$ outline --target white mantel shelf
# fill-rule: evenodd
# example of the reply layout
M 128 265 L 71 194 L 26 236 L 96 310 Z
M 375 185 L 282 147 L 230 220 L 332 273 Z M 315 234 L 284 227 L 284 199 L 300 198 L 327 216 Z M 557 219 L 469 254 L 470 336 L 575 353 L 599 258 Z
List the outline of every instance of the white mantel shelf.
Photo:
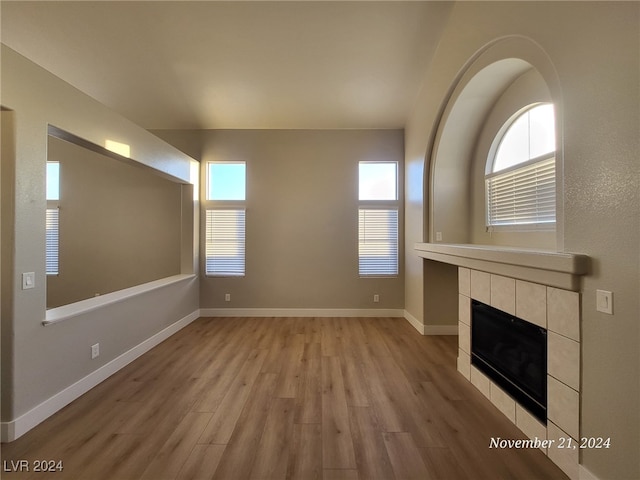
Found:
M 426 259 L 474 269 L 574 291 L 580 291 L 580 276 L 588 274 L 589 269 L 589 256 L 579 254 L 483 245 L 431 243 L 416 243 L 414 248 L 417 255 Z

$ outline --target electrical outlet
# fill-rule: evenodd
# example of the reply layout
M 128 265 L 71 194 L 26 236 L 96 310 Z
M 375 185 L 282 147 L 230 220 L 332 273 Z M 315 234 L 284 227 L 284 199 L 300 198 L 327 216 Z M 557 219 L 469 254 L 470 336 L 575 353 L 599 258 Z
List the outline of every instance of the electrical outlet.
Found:
M 230 302 L 231 300 L 231 295 L 230 293 L 226 293 L 225 296 L 225 300 L 226 302 Z
M 442 233 L 443 232 L 436 232 L 436 241 L 438 242 L 442 241 L 443 238 Z
M 99 348 L 100 347 L 99 343 L 97 343 L 91 346 L 91 358 L 94 359 L 98 357 L 100 353 Z
M 378 294 L 374 294 L 373 299 L 374 303 L 378 303 L 379 301 L 379 296 Z

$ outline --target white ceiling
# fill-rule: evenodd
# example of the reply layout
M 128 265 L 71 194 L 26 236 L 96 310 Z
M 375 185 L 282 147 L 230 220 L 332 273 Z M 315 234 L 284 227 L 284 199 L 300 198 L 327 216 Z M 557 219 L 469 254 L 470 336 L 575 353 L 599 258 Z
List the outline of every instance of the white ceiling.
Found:
M 453 3 L 426 1 L 318 1 L 253 2 L 237 1 L 147 1 L 13 2 L 1 1 L 2 42 L 138 124 L 148 129 L 237 128 L 403 128 Z

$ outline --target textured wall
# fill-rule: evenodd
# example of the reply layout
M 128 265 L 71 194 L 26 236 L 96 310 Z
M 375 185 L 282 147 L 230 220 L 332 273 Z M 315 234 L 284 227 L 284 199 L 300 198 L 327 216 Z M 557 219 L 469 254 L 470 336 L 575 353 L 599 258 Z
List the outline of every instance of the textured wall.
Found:
M 80 315 L 48 327 L 42 325 L 46 312 L 45 241 L 45 180 L 48 124 L 54 125 L 98 145 L 104 145 L 105 139 L 113 139 L 130 145 L 132 157 L 163 172 L 178 177 L 186 183 L 191 181 L 193 160 L 100 104 L 3 45 L 2 50 L 2 105 L 15 111 L 15 155 L 10 160 L 15 170 L 12 194 L 14 223 L 6 226 L 3 212 L 3 235 L 7 226 L 14 237 L 13 265 L 9 274 L 13 283 L 6 285 L 3 281 L 3 308 L 6 294 L 13 307 L 10 318 L 3 317 L 3 340 L 10 338 L 10 348 L 2 348 L 3 375 L 2 379 L 3 433 L 11 429 L 14 421 L 115 358 L 182 318 L 198 310 L 197 279 L 189 280 Z M 21 272 L 35 272 L 35 289 L 21 290 Z M 101 344 L 101 356 L 93 361 L 90 357 L 90 346 L 97 342 Z
M 440 111 L 466 65 L 485 51 L 497 53 L 494 59 L 520 57 L 535 66 L 545 78 L 557 107 L 564 174 L 560 187 L 564 214 L 559 223 L 558 249 L 592 257 L 592 271 L 584 279 L 581 292 L 582 331 L 582 413 L 580 421 L 582 435 L 612 437 L 612 448 L 580 451 L 582 465 L 600 478 L 636 478 L 640 477 L 640 362 L 639 353 L 640 333 L 639 280 L 640 240 L 638 184 L 639 118 L 639 3 L 609 2 L 469 2 L 456 4 L 406 129 L 406 171 L 418 170 L 425 161 L 428 173 L 430 156 Z M 421 281 L 420 276 L 406 276 L 407 310 L 418 318 L 424 301 L 416 284 Z M 414 201 L 406 216 L 407 225 L 431 220 L 428 189 L 423 204 Z M 595 306 L 595 289 L 614 291 L 614 316 L 597 313 Z M 406 271 L 419 271 L 421 261 L 408 254 Z M 414 231 L 406 244 L 422 241 Z M 427 323 L 430 317 L 426 310 L 423 315 Z
M 201 307 L 206 308 L 314 308 L 337 309 L 404 308 L 404 279 L 400 260 L 400 276 L 393 278 L 358 278 L 358 162 L 362 160 L 398 161 L 400 168 L 400 199 L 403 195 L 402 183 L 403 135 L 402 130 L 207 130 L 197 135 L 193 132 L 157 131 L 158 135 L 189 151 L 202 151 L 203 179 L 206 161 L 245 161 L 247 166 L 246 237 L 246 276 L 239 278 L 201 276 Z M 400 227 L 402 233 L 402 200 L 400 200 Z M 373 303 L 373 294 L 380 295 L 380 303 Z M 231 302 L 224 302 L 225 293 L 231 293 Z M 400 259 L 403 252 L 402 234 L 400 241 Z M 203 211 L 208 206 L 203 194 Z

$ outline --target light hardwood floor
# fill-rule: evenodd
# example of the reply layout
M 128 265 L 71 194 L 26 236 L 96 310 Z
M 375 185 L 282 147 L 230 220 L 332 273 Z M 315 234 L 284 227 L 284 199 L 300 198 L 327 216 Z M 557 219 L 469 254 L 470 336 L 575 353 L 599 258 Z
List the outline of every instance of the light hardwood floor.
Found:
M 3 468 L 15 461 L 62 460 L 64 470 L 54 473 L 2 473 L 6 479 L 77 479 L 81 480 L 172 479 L 384 479 L 565 479 L 565 475 L 538 450 L 498 450 L 489 448 L 491 437 L 524 438 L 520 432 L 456 371 L 457 337 L 422 337 L 403 319 L 379 318 L 200 318 L 20 438 L 2 447 Z

